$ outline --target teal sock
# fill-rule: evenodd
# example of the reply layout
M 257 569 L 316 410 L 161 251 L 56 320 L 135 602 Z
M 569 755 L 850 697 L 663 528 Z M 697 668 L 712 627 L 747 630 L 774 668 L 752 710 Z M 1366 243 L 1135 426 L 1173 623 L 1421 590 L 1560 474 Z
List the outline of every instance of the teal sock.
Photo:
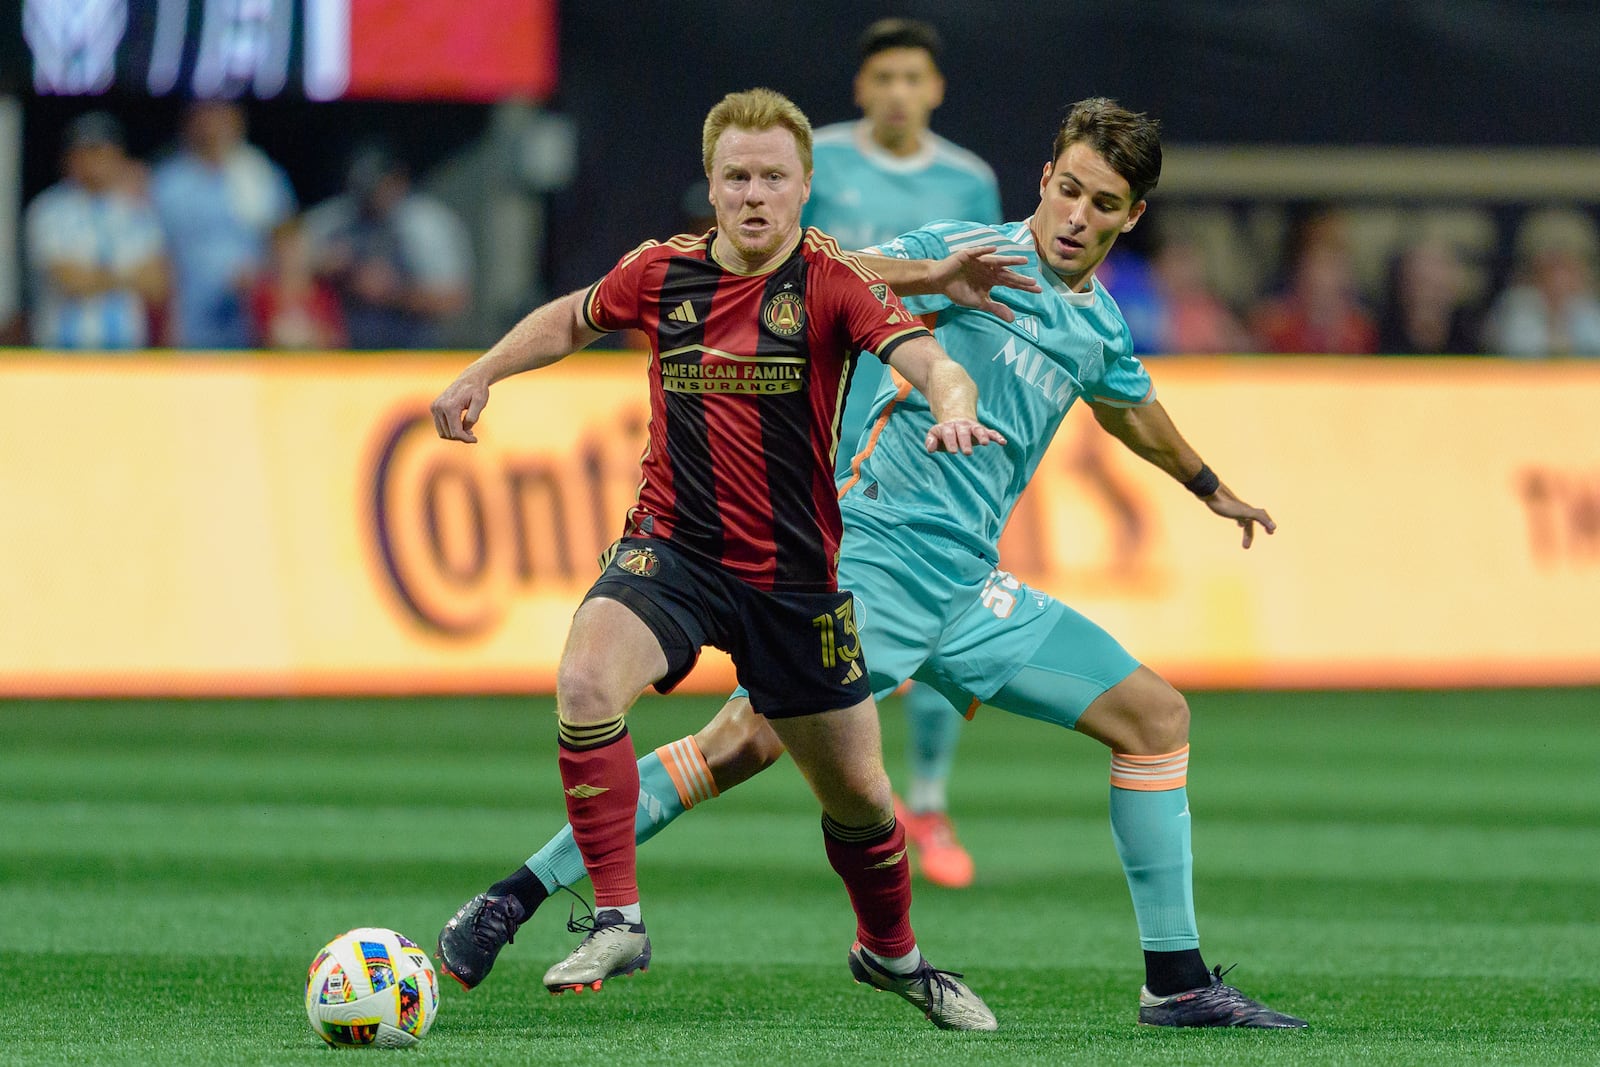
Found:
M 657 750 L 639 759 L 640 791 L 635 823 L 636 841 L 642 845 L 687 809 Z M 546 845 L 526 861 L 527 868 L 537 876 L 548 892 L 553 893 L 561 886 L 575 885 L 587 878 L 587 871 L 573 837 L 571 825 L 565 825 Z
M 1142 947 L 1147 951 L 1168 952 L 1198 948 L 1199 943 L 1193 898 L 1190 820 L 1186 788 L 1155 791 L 1127 789 L 1113 785 L 1110 791 L 1110 814 L 1112 833 L 1131 893 Z
M 912 786 L 905 797 L 909 806 L 915 812 L 946 810 L 945 785 L 950 773 L 963 722 L 962 714 L 936 689 L 923 683 L 913 683 L 903 698 L 909 728 L 908 758 Z

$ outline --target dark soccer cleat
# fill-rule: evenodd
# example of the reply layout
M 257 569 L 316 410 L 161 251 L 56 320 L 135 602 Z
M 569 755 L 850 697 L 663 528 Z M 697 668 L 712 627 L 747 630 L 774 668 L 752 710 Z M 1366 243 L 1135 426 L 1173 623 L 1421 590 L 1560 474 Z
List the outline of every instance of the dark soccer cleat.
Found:
M 980 997 L 962 982 L 962 974 L 935 969 L 926 959 L 908 976 L 889 971 L 867 954 L 857 942 L 852 946 L 848 959 L 851 972 L 856 981 L 896 994 L 920 1009 L 940 1029 L 992 1031 L 999 1027 L 996 1018 Z
M 443 970 L 469 990 L 481 983 L 491 970 L 498 954 L 505 945 L 513 942 L 515 931 L 528 916 L 516 897 L 479 894 L 462 906 L 439 933 L 437 956 Z
M 647 970 L 651 957 L 651 945 L 643 923 L 629 923 L 617 909 L 602 909 L 591 919 L 569 920 L 568 927 L 575 932 L 588 931 L 587 936 L 567 958 L 551 967 L 544 977 L 545 986 L 552 994 L 589 989 L 599 991 L 607 979 Z
M 1158 998 L 1141 987 L 1138 1022 L 1143 1025 L 1182 1027 L 1232 1027 L 1289 1029 L 1306 1027 L 1307 1023 L 1295 1017 L 1275 1011 L 1221 981 L 1225 971 L 1219 966 L 1213 970 L 1207 986 Z

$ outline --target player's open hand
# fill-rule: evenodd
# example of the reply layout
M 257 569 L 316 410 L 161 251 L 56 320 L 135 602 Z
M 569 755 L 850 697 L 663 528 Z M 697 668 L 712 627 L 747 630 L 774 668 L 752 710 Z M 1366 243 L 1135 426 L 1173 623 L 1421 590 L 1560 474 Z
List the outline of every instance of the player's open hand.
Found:
M 928 432 L 925 438 L 925 447 L 930 454 L 942 451 L 971 455 L 974 447 L 991 444 L 1005 445 L 1006 441 L 1002 434 L 981 424 L 977 420 L 963 417 L 936 423 Z
M 990 292 L 995 286 L 1036 293 L 1042 290 L 1037 279 L 1010 269 L 1028 262 L 1028 257 L 1020 255 L 1001 255 L 996 253 L 997 246 L 989 245 L 963 249 L 935 263 L 933 279 L 938 291 L 957 304 L 987 312 L 1008 322 L 1013 321 L 1015 316 L 1010 308 L 991 297 Z
M 474 377 L 462 374 L 432 402 L 431 411 L 438 435 L 443 439 L 474 443 L 478 442 L 473 429 L 488 401 L 489 387 Z
M 1250 549 L 1254 536 L 1254 530 L 1257 523 L 1269 536 L 1275 532 L 1276 524 L 1265 510 L 1251 506 L 1238 498 L 1225 486 L 1219 486 L 1218 490 L 1203 500 L 1214 513 L 1234 520 L 1243 529 L 1242 548 Z

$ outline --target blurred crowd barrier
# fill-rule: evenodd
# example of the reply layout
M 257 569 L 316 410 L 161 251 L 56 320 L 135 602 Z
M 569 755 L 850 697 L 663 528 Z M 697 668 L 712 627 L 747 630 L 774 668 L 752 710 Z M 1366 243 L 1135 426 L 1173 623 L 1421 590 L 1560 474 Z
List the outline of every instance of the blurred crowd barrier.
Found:
M 582 353 L 536 376 L 499 385 L 472 447 L 437 440 L 427 404 L 468 357 L 337 354 L 253 360 L 153 357 L 60 360 L 46 354 L 0 362 L 0 391 L 19 400 L 0 427 L 0 697 L 82 694 L 420 693 L 549 691 L 568 621 L 634 496 L 647 416 L 641 358 Z M 1154 369 L 1161 398 L 1204 457 L 1241 496 L 1270 510 L 1281 529 L 1241 552 L 1238 530 L 1100 433 L 1083 411 L 1073 411 L 1007 531 L 1002 561 L 1019 580 L 1057 595 L 1119 636 L 1134 654 L 1188 687 L 1590 684 L 1600 681 L 1600 439 L 1590 427 L 1600 400 L 1600 364 L 1515 365 L 1494 360 L 1164 359 Z M 733 682 L 726 658 L 709 651 L 684 689 L 720 693 Z

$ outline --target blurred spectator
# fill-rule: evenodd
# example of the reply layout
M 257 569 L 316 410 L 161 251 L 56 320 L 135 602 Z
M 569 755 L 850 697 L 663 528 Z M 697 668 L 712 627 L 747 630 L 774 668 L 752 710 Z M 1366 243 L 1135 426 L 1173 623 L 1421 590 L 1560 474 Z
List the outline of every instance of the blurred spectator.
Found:
M 1522 358 L 1561 356 L 1600 356 L 1600 299 L 1595 280 L 1596 238 L 1592 221 L 1579 213 L 1553 210 L 1533 214 L 1518 231 L 1519 278 L 1498 296 L 1490 311 L 1485 345 L 1488 352 Z
M 1136 354 L 1196 354 L 1253 352 L 1255 343 L 1230 307 L 1212 290 L 1207 279 L 1205 259 L 1199 246 L 1185 239 L 1164 238 L 1149 259 L 1116 247 L 1095 275 L 1111 293 L 1133 332 Z
M 196 101 L 186 111 L 181 148 L 153 170 L 150 190 L 167 236 L 174 273 L 174 300 L 170 341 L 181 348 L 245 348 L 253 342 L 246 297 L 265 258 L 267 236 L 273 227 L 295 211 L 295 195 L 285 172 L 245 139 L 245 113 L 239 104 L 227 101 Z
M 1392 260 L 1386 292 L 1386 303 L 1379 322 L 1378 350 L 1387 355 L 1464 355 L 1478 351 L 1472 314 L 1465 301 L 1465 269 L 1456 247 L 1440 239 L 1425 238 L 1402 249 Z
M 1357 296 L 1349 242 L 1341 215 L 1323 209 L 1304 220 L 1291 241 L 1288 282 L 1282 293 L 1258 304 L 1250 318 L 1250 327 L 1265 351 L 1279 353 L 1371 354 L 1377 350 L 1377 327 Z
M 149 343 L 149 306 L 165 299 L 168 281 L 162 234 L 156 214 L 141 194 L 142 169 L 126 155 L 122 127 L 110 114 L 91 111 L 74 119 L 65 130 L 62 161 L 63 180 L 42 191 L 29 205 L 25 219 L 25 242 L 33 296 L 32 339 L 36 345 L 68 349 L 132 349 Z
M 440 200 L 412 190 L 408 166 L 383 148 L 372 144 L 357 151 L 347 173 L 346 192 L 313 208 L 305 217 L 317 272 L 339 295 L 351 347 L 359 349 L 439 348 L 445 322 L 466 308 L 470 298 L 471 255 L 466 227 L 460 218 Z
M 253 344 L 270 349 L 328 350 L 343 348 L 348 343 L 337 293 L 314 273 L 309 242 L 301 219 L 291 217 L 272 229 L 266 267 L 257 280 L 250 295 Z
M 1242 353 L 1253 351 L 1257 345 L 1229 305 L 1213 290 L 1207 277 L 1205 257 L 1200 247 L 1191 241 L 1175 238 L 1162 241 L 1153 259 L 1152 270 L 1162 307 L 1158 343 L 1162 352 L 1181 354 Z

